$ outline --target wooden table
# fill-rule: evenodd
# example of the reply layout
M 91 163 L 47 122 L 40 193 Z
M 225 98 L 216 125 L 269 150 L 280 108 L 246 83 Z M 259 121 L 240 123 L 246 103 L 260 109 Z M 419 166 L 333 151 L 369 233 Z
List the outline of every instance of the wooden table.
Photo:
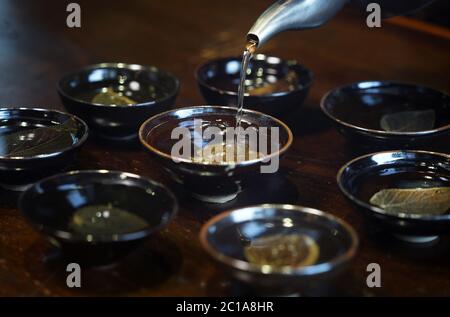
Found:
M 240 295 L 244 288 L 230 280 L 204 253 L 196 237 L 203 222 L 222 210 L 255 203 L 272 202 L 294 203 L 323 210 L 343 218 L 355 227 L 360 237 L 360 248 L 348 275 L 334 293 L 340 295 L 386 296 L 417 295 L 450 295 L 450 240 L 446 237 L 433 247 L 407 247 L 367 224 L 357 209 L 345 199 L 336 185 L 335 176 L 340 166 L 357 155 L 367 151 L 350 146 L 319 111 L 320 97 L 331 88 L 351 82 L 368 79 L 391 79 L 417 82 L 448 91 L 450 87 L 450 43 L 448 31 L 400 19 L 384 23 L 381 29 L 367 29 L 363 17 L 344 12 L 324 27 L 314 30 L 281 34 L 268 43 L 261 51 L 285 58 L 298 60 L 315 72 L 315 81 L 305 106 L 290 122 L 296 137 L 291 150 L 282 163 L 284 173 L 274 178 L 275 185 L 262 187 L 260 195 L 250 195 L 225 206 L 210 206 L 181 197 L 181 211 L 177 219 L 157 237 L 115 267 L 108 269 L 87 269 L 82 271 L 82 289 L 67 289 L 64 263 L 52 261 L 48 254 L 49 247 L 45 239 L 30 227 L 17 209 L 17 194 L 0 190 L 0 295 L 38 296 L 109 295 L 171 296 Z M 155 1 L 79 1 L 82 8 L 82 29 L 70 29 L 66 27 L 65 1 L 30 1 L 25 4 L 10 0 L 0 1 L 0 104 L 10 106 L 34 106 L 63 109 L 54 88 L 59 78 L 68 72 L 89 64 L 105 61 L 117 61 L 155 65 L 174 73 L 183 85 L 176 105 L 183 106 L 203 104 L 193 76 L 195 68 L 202 63 L 215 57 L 240 54 L 246 33 L 255 19 L 270 2 L 257 0 L 237 1 L 177 0 Z M 137 173 L 167 183 L 167 177 L 142 149 L 121 149 L 89 141 L 78 157 L 74 169 L 112 169 Z M 382 270 L 382 289 L 369 289 L 366 285 L 366 266 L 372 262 L 380 263 Z M 449 138 L 434 150 L 450 153 Z

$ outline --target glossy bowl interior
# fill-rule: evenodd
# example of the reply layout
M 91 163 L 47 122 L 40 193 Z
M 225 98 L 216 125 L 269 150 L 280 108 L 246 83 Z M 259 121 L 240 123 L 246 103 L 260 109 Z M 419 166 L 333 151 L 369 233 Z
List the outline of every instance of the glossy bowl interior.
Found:
M 450 97 L 445 93 L 419 85 L 386 81 L 368 81 L 347 85 L 333 90 L 324 96 L 321 102 L 322 111 L 333 121 L 344 134 L 351 136 L 361 136 L 373 141 L 401 142 L 406 143 L 439 135 L 450 132 Z
M 269 114 L 277 116 L 294 112 L 303 102 L 306 97 L 312 82 L 312 74 L 309 70 L 293 61 L 286 61 L 277 57 L 267 56 L 262 54 L 258 54 L 250 61 L 246 81 L 247 91 L 244 102 L 247 108 L 260 111 Z M 229 57 L 211 61 L 199 67 L 196 72 L 196 78 L 201 92 L 203 96 L 208 104 L 229 105 L 237 106 L 237 93 L 240 77 L 241 62 L 242 58 L 238 57 Z
M 133 174 L 119 172 L 98 170 L 100 171 L 78 171 L 54 176 L 43 180 L 33 185 L 22 194 L 19 204 L 20 209 L 30 222 L 70 255 L 75 255 L 82 258 L 88 256 L 98 261 L 109 261 L 128 252 L 147 237 L 169 223 L 177 211 L 177 200 L 169 190 L 160 184 Z M 97 232 L 91 227 L 81 230 L 75 230 L 73 224 L 75 220 L 74 215 L 77 211 L 90 206 L 99 206 L 95 217 L 88 220 L 94 222 L 98 221 L 97 217 L 102 217 L 106 226 L 117 225 L 116 215 L 118 208 L 142 219 L 145 225 L 140 226 L 138 230 L 126 227 L 120 228 L 120 232 Z
M 176 128 L 186 128 L 189 130 L 191 139 L 194 140 L 196 131 L 194 131 L 194 120 L 201 120 L 202 124 L 201 128 L 205 129 L 210 126 L 218 127 L 222 130 L 228 128 L 235 128 L 237 108 L 218 106 L 197 106 L 192 107 L 181 108 L 165 112 L 149 119 L 141 126 L 139 135 L 142 143 L 148 150 L 162 158 L 172 161 L 171 153 L 174 146 L 179 140 L 175 138 L 171 138 L 172 131 Z M 178 161 L 187 164 L 194 166 L 206 166 L 213 167 L 218 166 L 224 168 L 228 166 L 243 166 L 258 163 L 272 156 L 279 156 L 288 149 L 292 142 L 293 136 L 289 128 L 282 121 L 270 116 L 256 111 L 248 110 L 244 110 L 242 122 L 244 128 L 249 127 L 254 127 L 257 129 L 261 127 L 274 128 L 278 128 L 279 132 L 279 151 L 272 151 L 268 147 L 268 155 L 252 160 L 245 160 L 239 163 L 234 163 L 220 162 L 207 164 L 193 161 L 191 158 L 177 157 Z M 202 146 L 206 144 L 207 141 L 203 135 Z M 271 135 L 267 135 L 268 142 L 270 142 Z
M 354 160 L 342 167 L 337 176 L 337 181 L 342 192 L 354 203 L 365 211 L 372 219 L 377 220 L 379 224 L 398 234 L 411 237 L 410 241 L 414 242 L 414 236 L 431 237 L 443 233 L 450 233 L 450 210 L 442 215 L 401 213 L 391 214 L 381 208 L 370 203 L 371 196 L 384 189 L 396 188 L 403 189 L 441 187 L 450 187 L 450 156 L 445 154 L 419 151 L 388 151 L 365 155 Z M 417 238 L 418 242 L 428 240 Z
M 27 108 L 0 108 L 0 181 L 4 187 L 15 189 L 20 189 L 24 186 L 43 177 L 56 173 L 71 163 L 77 150 L 84 144 L 88 137 L 88 128 L 85 122 L 77 117 L 60 111 L 43 109 Z
M 104 63 L 90 66 L 77 72 L 67 75 L 58 82 L 58 92 L 66 108 L 71 112 L 83 118 L 98 135 L 113 139 L 128 138 L 135 136 L 141 123 L 147 118 L 155 114 L 169 109 L 174 103 L 179 90 L 179 80 L 172 75 L 155 67 L 120 63 Z M 133 102 L 127 105 L 107 104 L 100 104 L 94 97 L 110 88 L 115 92 L 128 98 Z
M 321 277 L 328 276 L 342 268 L 355 255 L 358 244 L 358 237 L 354 230 L 348 224 L 336 217 L 314 209 L 290 205 L 261 205 L 257 206 L 246 207 L 221 214 L 213 218 L 202 227 L 200 234 L 200 241 L 207 253 L 217 261 L 233 271 L 235 277 L 249 283 L 280 285 L 289 281 L 290 283 L 315 280 L 319 282 Z M 277 235 L 284 235 L 301 234 L 312 238 L 319 247 L 319 256 L 317 262 L 311 265 L 298 267 L 292 266 L 274 266 L 266 264 L 262 265 L 249 262 L 245 255 L 245 248 L 256 239 Z

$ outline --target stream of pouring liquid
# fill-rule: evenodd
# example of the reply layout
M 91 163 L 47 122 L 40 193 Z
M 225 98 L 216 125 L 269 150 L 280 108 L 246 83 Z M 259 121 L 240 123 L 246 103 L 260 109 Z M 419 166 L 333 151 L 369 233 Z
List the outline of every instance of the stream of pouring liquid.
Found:
M 243 115 L 244 102 L 245 90 L 245 83 L 247 72 L 250 60 L 255 52 L 257 43 L 253 41 L 249 41 L 246 46 L 246 49 L 244 50 L 242 62 L 241 67 L 240 77 L 240 81 L 238 89 L 238 95 L 237 106 L 238 108 L 236 118 L 236 124 L 235 128 L 237 129 L 240 127 Z

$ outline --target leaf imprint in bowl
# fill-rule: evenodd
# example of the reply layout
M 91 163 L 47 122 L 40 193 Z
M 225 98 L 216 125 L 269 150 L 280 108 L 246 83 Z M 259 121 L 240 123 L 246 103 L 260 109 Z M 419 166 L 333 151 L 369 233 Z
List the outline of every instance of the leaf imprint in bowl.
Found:
M 394 214 L 403 213 L 407 214 L 428 215 L 437 215 L 446 213 L 450 207 L 450 187 L 435 187 L 431 188 L 399 189 L 384 189 L 374 194 L 370 199 L 370 203 L 384 209 L 386 212 Z
M 118 106 L 126 105 L 130 105 L 137 104 L 137 102 L 121 94 L 117 93 L 112 89 L 111 88 L 107 88 L 107 89 L 99 93 L 93 97 L 92 102 L 93 103 L 97 104 L 110 105 L 120 105 Z
M 74 143 L 74 135 L 77 130 L 77 122 L 71 118 L 65 122 L 54 126 L 20 130 L 20 131 L 0 136 L 0 143 L 4 143 L 4 146 L 0 147 L 0 155 L 5 155 L 8 157 L 26 157 L 47 154 L 56 152 L 70 146 Z
M 430 130 L 435 126 L 435 111 L 431 109 L 420 111 L 410 111 L 396 112 L 391 114 L 387 114 L 382 117 L 380 121 L 380 125 L 382 129 L 388 132 L 414 132 Z
M 251 263 L 259 265 L 270 265 L 275 267 L 292 266 L 300 267 L 301 266 L 307 266 L 315 264 L 319 257 L 319 247 L 315 241 L 307 235 L 299 234 L 292 234 L 286 235 L 279 234 L 262 237 L 252 240 L 249 246 L 245 247 L 244 253 L 248 261 Z
M 133 232 L 145 229 L 148 225 L 147 221 L 135 214 L 112 206 L 113 205 L 93 205 L 80 208 L 75 212 L 69 225 L 69 228 L 75 232 L 82 235 L 105 235 L 120 234 L 129 232 Z

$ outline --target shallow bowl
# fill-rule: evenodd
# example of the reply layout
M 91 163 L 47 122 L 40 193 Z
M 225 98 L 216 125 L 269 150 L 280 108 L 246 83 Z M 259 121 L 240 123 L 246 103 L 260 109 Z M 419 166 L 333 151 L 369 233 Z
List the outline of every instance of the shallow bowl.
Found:
M 257 54 L 250 62 L 246 81 L 250 84 L 246 86 L 255 86 L 260 87 L 264 84 L 266 88 L 259 88 L 257 95 L 249 91 L 244 98 L 244 103 L 246 108 L 255 110 L 272 115 L 280 117 L 286 116 L 297 111 L 306 98 L 313 80 L 313 75 L 308 69 L 294 61 L 286 61 L 276 57 L 268 56 L 261 54 Z M 205 100 L 209 104 L 231 106 L 236 106 L 237 102 L 237 94 L 240 77 L 241 57 L 229 57 L 211 61 L 199 67 L 196 72 L 196 77 L 199 88 Z M 286 78 L 287 73 L 296 78 L 296 84 L 289 89 L 280 90 L 280 88 L 273 84 L 279 82 L 280 78 Z
M 19 208 L 28 220 L 70 259 L 90 264 L 105 264 L 116 261 L 130 252 L 152 235 L 168 224 L 177 212 L 177 200 L 171 192 L 162 185 L 151 180 L 132 174 L 115 171 L 97 170 L 99 171 L 75 171 L 50 177 L 35 184 L 26 190 L 20 197 Z M 99 209 L 91 217 L 77 216 L 77 212 L 87 207 Z M 134 223 L 125 223 L 123 211 L 127 212 L 128 218 L 132 215 Z M 98 231 L 95 223 L 103 222 L 104 227 Z M 134 217 L 139 217 L 138 225 Z
M 258 142 L 266 144 L 277 136 L 271 132 L 273 127 L 278 133 L 278 138 L 273 142 L 279 148 L 273 149 L 269 144 L 265 155 L 253 159 L 248 156 L 241 160 L 216 162 L 195 161 L 191 158 L 196 151 L 191 144 L 196 144 L 196 149 L 201 149 L 207 144 L 214 140 L 206 135 L 207 126 L 211 123 L 222 131 L 227 128 L 234 128 L 236 121 L 236 108 L 217 106 L 195 106 L 168 111 L 148 119 L 141 127 L 139 135 L 141 142 L 153 158 L 157 159 L 172 177 L 174 181 L 185 189 L 197 199 L 207 202 L 216 203 L 223 203 L 234 199 L 241 190 L 241 182 L 244 177 L 256 173 L 273 173 L 278 171 L 280 156 L 287 151 L 291 144 L 293 139 L 292 133 L 286 124 L 271 116 L 252 110 L 245 110 L 242 122 L 244 127 L 253 127 L 262 133 L 258 134 Z M 191 154 L 178 155 L 183 151 L 173 151 L 176 147 L 185 138 L 191 140 L 187 142 Z M 265 142 L 261 135 L 267 137 Z M 266 132 L 262 132 L 263 128 L 267 128 Z M 195 122 L 201 122 L 196 127 Z
M 93 65 L 64 77 L 58 83 L 58 92 L 63 103 L 67 110 L 85 120 L 94 133 L 101 138 L 116 140 L 136 139 L 139 127 L 146 118 L 171 108 L 174 103 L 179 90 L 179 80 L 172 75 L 155 67 L 120 63 L 103 63 L 101 64 Z M 119 93 L 131 99 L 134 103 L 125 105 L 105 104 L 96 103 L 93 98 L 99 93 L 111 88 L 115 93 Z
M 370 144 L 393 147 L 410 147 L 432 141 L 441 136 L 446 135 L 450 132 L 450 97 L 446 93 L 430 88 L 419 85 L 389 81 L 364 81 L 337 88 L 329 92 L 322 98 L 321 107 L 323 113 L 331 119 L 341 133 L 360 144 Z
M 362 211 L 376 225 L 389 231 L 399 238 L 409 242 L 429 242 L 436 239 L 438 235 L 450 233 L 450 212 L 438 215 L 426 214 L 414 214 L 407 211 L 400 213 L 393 213 L 370 203 L 371 197 L 382 190 L 396 188 L 403 189 L 441 187 L 450 187 L 450 156 L 445 154 L 421 151 L 388 151 L 370 154 L 354 159 L 341 168 L 337 176 L 337 182 L 344 195 Z M 450 194 L 448 198 L 450 202 Z
M 304 291 L 309 288 L 318 288 L 333 281 L 345 268 L 357 251 L 358 243 L 358 236 L 351 226 L 339 218 L 315 209 L 292 205 L 259 205 L 237 209 L 217 215 L 206 223 L 202 228 L 200 234 L 200 242 L 208 254 L 236 278 L 241 281 L 257 286 L 268 287 L 275 291 L 287 288 L 293 291 Z M 316 262 L 301 266 L 288 265 L 276 266 L 266 263 L 260 263 L 250 262 L 247 256 L 248 248 L 258 239 L 274 236 L 303 235 L 312 239 L 318 248 L 318 252 Z

